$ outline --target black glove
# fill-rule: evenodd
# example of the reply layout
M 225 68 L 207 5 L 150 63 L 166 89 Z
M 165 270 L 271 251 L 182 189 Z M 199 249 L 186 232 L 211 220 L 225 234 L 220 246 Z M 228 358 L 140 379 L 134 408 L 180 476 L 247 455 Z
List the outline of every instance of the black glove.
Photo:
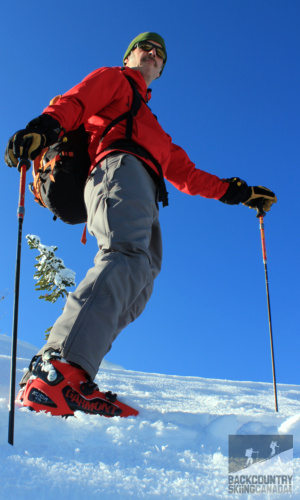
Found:
M 277 203 L 277 199 L 274 193 L 269 189 L 262 186 L 248 186 L 246 182 L 236 177 L 228 179 L 225 179 L 225 181 L 230 183 L 227 192 L 220 199 L 223 203 L 230 204 L 230 205 L 237 204 L 241 202 L 246 206 L 256 209 L 260 206 L 262 200 L 262 206 L 261 208 L 265 211 L 269 211 L 273 203 Z
M 9 140 L 6 148 L 4 157 L 6 164 L 10 167 L 16 167 L 18 163 L 18 158 L 22 157 L 24 153 L 30 160 L 34 160 L 41 152 L 43 148 L 47 147 L 56 142 L 62 129 L 58 121 L 53 118 L 49 115 L 43 114 L 28 123 L 26 128 L 15 133 Z

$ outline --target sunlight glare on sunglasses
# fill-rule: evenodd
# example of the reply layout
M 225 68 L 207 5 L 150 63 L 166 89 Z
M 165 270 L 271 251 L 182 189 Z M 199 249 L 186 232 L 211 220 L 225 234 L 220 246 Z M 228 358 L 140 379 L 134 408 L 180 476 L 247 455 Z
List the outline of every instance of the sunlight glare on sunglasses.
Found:
M 162 58 L 164 62 L 166 59 L 166 53 L 162 47 L 156 45 L 149 41 L 141 41 L 143 42 L 139 42 L 133 47 L 135 48 L 137 47 L 145 51 L 149 52 L 154 48 L 156 49 L 156 53 L 158 57 Z

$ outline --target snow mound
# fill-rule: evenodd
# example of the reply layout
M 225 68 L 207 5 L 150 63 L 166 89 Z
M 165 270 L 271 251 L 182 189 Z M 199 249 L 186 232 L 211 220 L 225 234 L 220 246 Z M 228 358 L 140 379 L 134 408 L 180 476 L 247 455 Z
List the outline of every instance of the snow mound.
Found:
M 95 499 L 174 499 L 192 498 L 211 499 L 232 498 L 247 499 L 247 495 L 234 496 L 228 493 L 228 434 L 294 434 L 294 458 L 293 462 L 294 484 L 294 498 L 299 498 L 300 488 L 299 480 L 300 464 L 300 386 L 278 385 L 279 414 L 274 412 L 272 384 L 173 376 L 129 371 L 115 365 L 104 363 L 95 379 L 102 389 L 117 392 L 120 399 L 140 410 L 137 418 L 107 418 L 76 413 L 76 418 L 63 419 L 43 413 L 36 414 L 25 408 L 16 409 L 15 422 L 15 443 L 13 447 L 7 444 L 9 376 L 11 339 L 0 334 L 0 366 L 1 382 L 0 389 L 1 455 L 2 463 L 1 486 L 1 498 L 24 500 L 32 498 L 32 492 L 36 491 L 41 499 Z M 17 379 L 19 379 L 37 349 L 25 342 L 18 343 Z M 272 495 L 273 500 L 287 495 Z

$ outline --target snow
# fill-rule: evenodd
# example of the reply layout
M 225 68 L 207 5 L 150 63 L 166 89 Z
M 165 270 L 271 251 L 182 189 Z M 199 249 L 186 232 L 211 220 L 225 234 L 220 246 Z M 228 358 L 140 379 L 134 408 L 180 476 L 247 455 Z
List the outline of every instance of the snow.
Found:
M 300 387 L 295 385 L 278 385 L 279 413 L 275 414 L 272 384 L 186 377 L 150 373 L 134 372 L 106 362 L 100 369 L 96 380 L 102 389 L 116 391 L 121 400 L 139 410 L 137 418 L 107 418 L 76 413 L 76 418 L 63 419 L 43 413 L 36 414 L 25 408 L 16 408 L 15 419 L 15 441 L 12 447 L 7 442 L 10 360 L 11 338 L 0 334 L 0 364 L 1 488 L 0 498 L 24 500 L 31 499 L 34 492 L 40 500 L 91 499 L 178 499 L 254 498 L 250 495 L 228 494 L 228 434 L 293 434 L 294 444 L 294 460 L 289 464 L 288 473 L 293 466 L 293 496 L 285 494 L 258 495 L 258 499 L 299 498 L 300 488 Z M 25 342 L 18 342 L 17 381 L 21 377 L 31 358 L 37 352 L 36 348 Z

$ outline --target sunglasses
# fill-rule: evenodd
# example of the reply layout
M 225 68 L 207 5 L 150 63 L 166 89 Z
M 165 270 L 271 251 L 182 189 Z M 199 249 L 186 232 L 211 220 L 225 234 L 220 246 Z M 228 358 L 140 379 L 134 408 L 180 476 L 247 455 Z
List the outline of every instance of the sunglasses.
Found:
M 156 45 L 149 41 L 141 41 L 143 42 L 139 42 L 132 48 L 134 49 L 138 47 L 139 48 L 145 51 L 149 52 L 154 48 L 156 49 L 156 53 L 158 57 L 163 59 L 164 62 L 166 59 L 166 54 L 165 50 L 161 47 Z

